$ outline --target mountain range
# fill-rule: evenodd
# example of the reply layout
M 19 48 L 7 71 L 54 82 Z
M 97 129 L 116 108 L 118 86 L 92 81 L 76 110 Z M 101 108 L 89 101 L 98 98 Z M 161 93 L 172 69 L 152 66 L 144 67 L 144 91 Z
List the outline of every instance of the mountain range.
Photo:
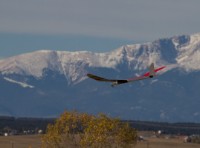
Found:
M 159 39 L 155 41 L 140 44 L 126 45 L 112 51 L 103 53 L 98 53 L 87 51 L 79 51 L 75 52 L 63 51 L 41 50 L 11 57 L 0 60 L 0 115 L 5 115 L 19 117 L 56 117 L 65 110 L 74 110 L 96 114 L 100 112 L 106 113 L 107 115 L 124 119 L 133 120 L 163 121 L 174 122 L 200 122 L 200 76 L 200 32 L 192 35 L 182 35 L 169 38 Z M 123 79 L 140 75 L 148 71 L 148 66 L 153 62 L 156 67 L 163 66 L 167 67 L 154 78 L 122 85 L 112 88 L 109 83 L 99 82 L 87 78 L 86 74 L 91 73 L 108 78 L 117 79 Z

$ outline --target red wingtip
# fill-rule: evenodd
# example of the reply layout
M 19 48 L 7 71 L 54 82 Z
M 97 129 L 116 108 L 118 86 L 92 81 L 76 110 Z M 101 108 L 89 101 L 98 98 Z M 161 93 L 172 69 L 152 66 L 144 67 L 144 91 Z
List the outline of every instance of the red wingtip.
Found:
M 166 68 L 166 66 L 162 66 L 162 67 L 155 69 L 155 72 L 157 72 L 165 68 Z

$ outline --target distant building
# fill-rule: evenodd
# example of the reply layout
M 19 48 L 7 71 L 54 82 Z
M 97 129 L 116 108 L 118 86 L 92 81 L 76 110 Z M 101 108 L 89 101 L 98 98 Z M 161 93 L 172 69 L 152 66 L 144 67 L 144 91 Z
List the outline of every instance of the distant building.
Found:
M 41 130 L 38 130 L 38 134 L 43 134 L 43 130 L 39 129 Z

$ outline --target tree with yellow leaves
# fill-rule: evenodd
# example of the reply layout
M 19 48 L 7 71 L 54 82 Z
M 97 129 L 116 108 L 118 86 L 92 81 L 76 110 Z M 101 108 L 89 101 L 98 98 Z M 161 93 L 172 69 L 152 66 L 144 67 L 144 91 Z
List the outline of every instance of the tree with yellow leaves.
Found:
M 54 125 L 48 125 L 47 129 L 47 133 L 43 136 L 42 141 L 42 148 L 53 148 L 84 147 L 98 148 L 117 147 L 127 147 L 131 145 L 136 143 L 137 135 L 136 130 L 130 127 L 128 123 L 123 123 L 118 119 L 114 119 L 110 118 L 103 114 L 99 114 L 98 116 L 94 116 L 86 114 L 82 114 L 77 112 L 64 112 L 56 121 Z

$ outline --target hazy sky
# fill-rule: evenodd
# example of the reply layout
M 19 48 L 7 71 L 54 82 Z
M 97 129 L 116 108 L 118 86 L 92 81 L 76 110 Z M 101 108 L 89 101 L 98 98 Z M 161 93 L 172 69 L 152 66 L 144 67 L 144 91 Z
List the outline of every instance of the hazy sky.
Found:
M 150 41 L 165 37 L 170 37 L 175 35 L 190 34 L 200 32 L 200 21 L 199 17 L 200 11 L 200 0 L 97 0 L 18 0 L 0 0 L 0 58 L 31 51 L 43 49 L 62 50 L 88 50 L 101 52 L 111 50 L 122 45 Z

